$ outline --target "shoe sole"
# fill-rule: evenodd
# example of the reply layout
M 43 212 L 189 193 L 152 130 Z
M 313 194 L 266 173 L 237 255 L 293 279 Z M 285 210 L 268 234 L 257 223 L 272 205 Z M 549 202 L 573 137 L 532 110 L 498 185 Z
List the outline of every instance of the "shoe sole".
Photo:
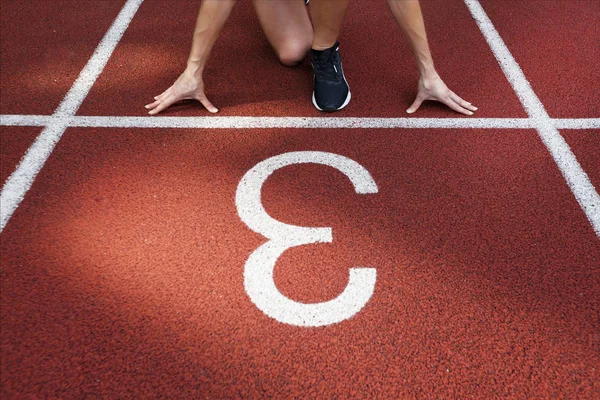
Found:
M 314 91 L 313 90 L 312 99 L 313 104 L 319 111 L 330 112 L 334 112 L 342 109 L 347 106 L 351 99 L 351 94 L 350 89 L 346 98 L 344 102 L 339 108 L 331 109 L 323 109 L 321 108 L 317 105 Z

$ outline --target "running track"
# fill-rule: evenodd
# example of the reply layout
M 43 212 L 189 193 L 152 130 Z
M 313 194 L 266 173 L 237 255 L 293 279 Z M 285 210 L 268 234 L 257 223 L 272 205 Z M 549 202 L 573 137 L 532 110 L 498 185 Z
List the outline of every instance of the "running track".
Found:
M 341 39 L 344 64 L 354 97 L 349 107 L 334 115 L 322 115 L 312 107 L 310 65 L 287 69 L 276 62 L 247 1 L 240 1 L 215 48 L 205 75 L 209 97 L 221 112 L 212 117 L 197 104 L 184 103 L 155 118 L 146 117 L 143 105 L 174 81 L 185 61 L 199 1 L 170 0 L 24 1 L 1 0 L 0 150 L 1 206 L 1 398 L 407 398 L 442 399 L 543 398 L 600 399 L 600 98 L 600 9 L 595 1 L 421 0 L 437 69 L 450 87 L 480 108 L 473 119 L 463 117 L 435 104 L 425 104 L 415 116 L 406 116 L 418 79 L 408 48 L 382 1 L 352 1 Z

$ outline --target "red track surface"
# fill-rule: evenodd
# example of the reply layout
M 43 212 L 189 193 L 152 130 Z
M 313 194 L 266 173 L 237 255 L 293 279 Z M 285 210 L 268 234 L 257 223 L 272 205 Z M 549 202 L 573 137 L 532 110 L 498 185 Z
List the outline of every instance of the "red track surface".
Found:
M 597 399 L 600 395 L 600 241 L 535 129 L 305 129 L 223 130 L 68 128 L 0 237 L 1 398 L 477 398 L 560 398 Z M 295 301 L 320 302 L 336 297 L 347 286 L 349 267 L 368 266 L 378 269 L 374 296 L 355 317 L 334 325 L 316 328 L 292 327 L 265 316 L 252 302 L 244 290 L 244 263 L 264 239 L 242 223 L 235 205 L 236 188 L 247 171 L 269 157 L 293 151 L 326 151 L 346 156 L 366 167 L 379 187 L 379 194 L 356 195 L 347 177 L 333 168 L 317 165 L 295 165 L 276 171 L 266 182 L 261 195 L 266 211 L 276 219 L 295 225 L 333 227 L 333 243 L 293 247 L 279 258 L 273 275 L 279 291 Z M 2 0 L 2 113 L 52 114 L 123 3 L 119 1 L 84 3 L 79 11 L 67 1 L 62 18 L 56 8 L 28 5 L 33 19 L 46 21 L 38 33 L 29 24 L 6 25 L 19 3 Z M 180 1 L 148 1 L 143 4 L 80 111 L 81 115 L 142 115 L 145 102 L 173 81 L 185 59 L 198 2 Z M 214 53 L 209 70 L 211 97 L 223 115 L 321 116 L 310 105 L 310 73 L 306 65 L 293 69 L 277 65 L 246 2 L 240 2 Z M 382 2 L 354 2 L 346 20 L 342 52 L 353 92 L 352 104 L 338 116 L 404 116 L 416 84 L 411 57 Z M 482 108 L 479 117 L 527 117 L 464 4 L 450 0 L 442 2 L 423 1 L 431 43 L 440 71 L 451 87 Z M 65 78 L 64 86 L 20 89 L 16 44 L 44 42 L 43 31 L 59 23 L 64 41 L 43 43 L 51 54 L 59 54 L 79 39 L 86 44 L 71 58 L 51 57 L 39 65 Z M 600 185 L 599 130 L 560 131 L 597 189 Z M 0 176 L 4 182 L 41 128 L 1 127 Z M 522 66 L 552 117 L 598 117 L 598 101 L 581 92 L 574 100 L 586 113 L 553 113 L 565 101 L 545 89 L 550 77 Z M 460 117 L 440 107 L 429 104 L 417 117 Z M 206 115 L 197 105 L 183 105 L 166 115 Z M 505 32 L 517 60 L 531 43 L 511 45 L 512 33 Z M 593 14 L 592 2 L 580 1 L 573 13 Z M 494 24 L 505 10 L 486 0 Z M 85 15 L 96 15 L 82 36 L 80 25 Z M 526 31 L 535 30 L 530 21 L 519 20 Z M 583 66 L 572 74 L 586 80 Z M 245 54 L 243 71 L 239 67 L 239 53 Z
M 600 14 L 597 2 L 589 1 L 505 0 L 506 1 L 482 0 L 482 4 L 489 16 L 520 65 L 551 117 L 558 118 L 597 118 L 600 113 L 600 103 L 598 99 L 598 82 L 600 82 L 600 68 L 597 67 L 600 48 Z
M 22 156 L 32 144 L 36 137 L 40 134 L 41 128 L 27 127 L 2 127 L 0 134 L 0 179 L 3 183 L 12 173 Z
M 2 22 L 0 26 L 2 64 L 0 78 L 2 93 L 0 97 L 0 114 L 52 114 L 73 83 L 123 5 L 123 1 L 86 0 L 86 7 L 77 7 L 78 2 L 72 0 L 32 1 L 16 1 L 2 0 Z
M 600 165 L 598 157 L 600 153 L 600 130 L 583 130 L 579 131 L 566 131 L 561 133 L 577 157 L 582 166 L 589 176 L 591 181 L 595 187 L 600 187 Z

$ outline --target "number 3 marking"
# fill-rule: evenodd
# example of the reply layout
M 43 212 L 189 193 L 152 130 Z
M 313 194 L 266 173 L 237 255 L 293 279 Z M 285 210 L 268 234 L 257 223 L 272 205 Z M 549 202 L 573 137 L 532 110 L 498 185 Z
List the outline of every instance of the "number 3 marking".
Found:
M 343 321 L 358 313 L 366 304 L 373 294 L 376 280 L 376 270 L 372 268 L 349 268 L 349 284 L 338 297 L 326 302 L 307 304 L 294 301 L 286 297 L 277 289 L 273 277 L 274 268 L 279 256 L 292 247 L 313 243 L 332 242 L 332 229 L 328 227 L 303 227 L 286 224 L 269 217 L 261 202 L 261 193 L 262 187 L 267 178 L 278 169 L 294 164 L 311 163 L 327 165 L 340 171 L 348 177 L 358 194 L 378 193 L 378 188 L 368 171 L 358 163 L 348 158 L 331 153 L 306 151 L 287 153 L 270 158 L 256 165 L 244 175 L 238 186 L 236 194 L 236 205 L 240 218 L 250 229 L 270 239 L 252 253 L 245 264 L 244 279 L 245 290 L 256 306 L 267 315 L 282 323 L 307 327 L 325 326 Z

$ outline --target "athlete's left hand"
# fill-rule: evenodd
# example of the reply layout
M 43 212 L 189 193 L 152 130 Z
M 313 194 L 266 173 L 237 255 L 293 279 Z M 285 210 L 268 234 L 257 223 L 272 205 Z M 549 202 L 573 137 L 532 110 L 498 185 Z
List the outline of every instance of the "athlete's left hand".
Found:
M 429 100 L 437 101 L 445 104 L 452 109 L 460 113 L 467 115 L 473 115 L 473 112 L 478 108 L 461 98 L 449 89 L 439 76 L 437 74 L 431 77 L 426 77 L 420 76 L 418 88 L 418 93 L 416 98 L 412 105 L 405 111 L 410 114 L 415 113 L 424 101 Z

